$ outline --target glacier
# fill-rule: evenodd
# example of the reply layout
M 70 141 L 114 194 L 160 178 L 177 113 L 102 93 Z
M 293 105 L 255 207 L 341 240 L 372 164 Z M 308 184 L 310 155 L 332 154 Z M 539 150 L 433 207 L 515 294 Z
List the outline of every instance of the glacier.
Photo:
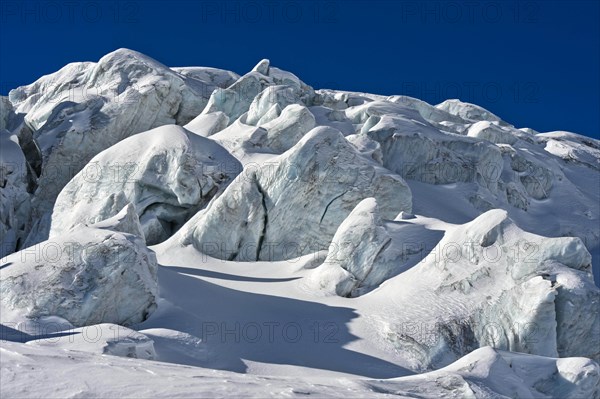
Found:
M 437 105 L 411 97 L 315 88 L 263 58 L 245 75 L 210 67 L 169 67 L 135 50 L 119 49 L 94 62 L 74 62 L 0 98 L 0 393 L 1 397 L 112 396 L 390 397 L 447 398 L 600 398 L 600 141 L 567 131 L 542 132 L 514 125 L 478 105 L 451 98 Z

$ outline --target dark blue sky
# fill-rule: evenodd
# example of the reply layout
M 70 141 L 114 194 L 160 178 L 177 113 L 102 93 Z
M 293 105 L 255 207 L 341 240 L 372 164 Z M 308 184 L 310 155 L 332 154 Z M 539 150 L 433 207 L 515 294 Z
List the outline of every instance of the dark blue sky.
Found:
M 531 127 L 539 131 L 568 130 L 600 138 L 600 54 L 600 9 L 598 1 L 403 1 L 197 1 L 75 1 L 71 0 L 29 1 L 3 0 L 0 4 L 0 92 L 5 95 L 11 88 L 28 83 L 73 61 L 97 61 L 102 55 L 120 47 L 134 48 L 170 66 L 198 65 L 220 67 L 244 73 L 262 58 L 270 58 L 273 65 L 290 70 L 315 88 L 333 88 L 387 94 L 404 94 L 414 96 L 435 104 L 447 98 L 458 98 L 481 105 L 519 127 Z

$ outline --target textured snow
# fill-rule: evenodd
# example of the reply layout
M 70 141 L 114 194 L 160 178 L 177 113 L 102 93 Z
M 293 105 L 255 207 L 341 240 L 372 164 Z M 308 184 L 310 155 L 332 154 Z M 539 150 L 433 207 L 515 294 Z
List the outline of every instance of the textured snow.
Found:
M 116 394 L 126 397 L 161 397 L 166 396 L 189 397 L 302 397 L 311 396 L 336 398 L 341 397 L 382 398 L 392 397 L 437 399 L 442 398 L 547 398 L 576 399 L 597 397 L 600 392 L 599 366 L 585 358 L 568 358 L 558 359 L 496 351 L 487 347 L 478 350 L 443 369 L 419 375 L 386 380 L 354 380 L 346 378 L 328 379 L 301 376 L 283 377 L 258 376 L 163 363 L 140 359 L 124 359 L 86 351 L 67 350 L 61 353 L 45 346 L 4 343 L 0 358 L 3 383 L 0 387 L 1 396 L 46 397 L 50 391 L 54 397 L 70 397 L 80 395 L 95 397 L 110 397 Z M 31 384 L 33 378 L 45 384 Z

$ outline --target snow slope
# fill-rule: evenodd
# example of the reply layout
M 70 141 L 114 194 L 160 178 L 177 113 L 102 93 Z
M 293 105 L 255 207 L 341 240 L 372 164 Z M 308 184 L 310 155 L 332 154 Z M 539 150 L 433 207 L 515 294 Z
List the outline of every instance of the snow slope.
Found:
M 337 398 L 341 396 L 352 398 L 476 398 L 593 398 L 599 394 L 599 371 L 597 365 L 584 358 L 555 359 L 496 351 L 490 348 L 482 348 L 445 369 L 420 375 L 387 380 L 358 380 L 346 378 L 328 379 L 313 377 L 273 377 L 242 374 L 162 363 L 153 361 L 106 356 L 86 351 L 71 351 L 63 352 L 52 350 L 52 345 L 38 346 L 7 343 L 0 350 L 1 379 L 0 394 L 16 398 L 35 397 L 60 398 L 69 397 L 154 397 L 175 396 L 185 398 L 212 397 L 219 398 L 234 397 L 304 397 L 309 396 Z M 44 383 L 31 384 L 31 378 Z
M 284 396 L 454 398 L 600 398 L 600 184 L 600 141 L 568 132 L 539 133 L 531 129 L 519 129 L 477 105 L 450 99 L 435 106 L 414 98 L 312 88 L 291 72 L 280 70 L 263 59 L 246 75 L 207 67 L 170 68 L 136 51 L 120 49 L 95 62 L 75 63 L 12 92 L 1 101 L 0 212 L 0 396 L 5 397 L 279 397 Z

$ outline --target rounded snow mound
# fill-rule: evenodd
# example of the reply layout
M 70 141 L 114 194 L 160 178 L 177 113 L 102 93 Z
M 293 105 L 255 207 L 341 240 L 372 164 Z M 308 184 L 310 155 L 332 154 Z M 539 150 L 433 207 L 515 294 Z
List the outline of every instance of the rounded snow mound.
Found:
M 448 112 L 449 114 L 457 116 L 465 120 L 474 122 L 483 121 L 498 122 L 507 125 L 506 122 L 502 121 L 500 118 L 484 108 L 474 104 L 461 101 L 457 99 L 449 99 L 435 106 L 438 109 Z

